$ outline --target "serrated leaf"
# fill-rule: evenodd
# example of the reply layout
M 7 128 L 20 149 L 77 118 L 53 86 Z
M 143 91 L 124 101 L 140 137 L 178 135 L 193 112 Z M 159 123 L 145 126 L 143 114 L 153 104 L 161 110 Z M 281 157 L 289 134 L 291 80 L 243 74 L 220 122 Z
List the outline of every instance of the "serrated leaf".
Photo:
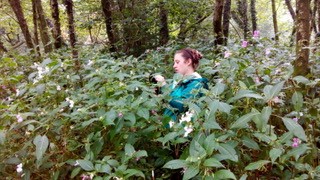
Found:
M 269 156 L 271 159 L 272 163 L 274 163 L 276 159 L 280 157 L 282 155 L 283 151 L 282 149 L 274 148 L 269 152 Z
M 225 87 L 226 85 L 222 83 L 217 83 L 211 90 L 210 92 L 214 94 L 216 96 L 220 96 L 218 95 L 222 94 L 225 89 Z
M 231 98 L 227 101 L 228 103 L 233 102 L 239 99 L 244 98 L 248 98 L 263 99 L 263 97 L 261 95 L 257 94 L 250 90 L 240 90 L 240 92 L 239 90 L 235 96 Z
M 187 162 L 184 160 L 172 160 L 168 162 L 162 167 L 164 168 L 173 169 L 177 169 L 187 167 Z
M 79 163 L 80 167 L 86 171 L 93 171 L 94 169 L 93 163 L 91 161 L 87 160 L 81 160 L 81 159 L 76 161 Z
M 286 127 L 289 131 L 293 132 L 293 134 L 302 140 L 306 141 L 307 139 L 306 135 L 304 130 L 300 124 L 297 124 L 299 123 L 295 121 L 290 118 L 282 118 L 283 121 Z
M 257 142 L 256 142 L 250 138 L 246 136 L 245 135 L 242 139 L 242 143 L 247 147 L 255 150 L 259 150 L 260 148 Z
M 263 98 L 267 101 L 268 101 L 275 97 L 279 94 L 283 87 L 284 83 L 284 81 L 281 82 L 273 86 L 269 85 L 265 86 L 264 90 L 263 91 L 265 95 L 265 98 Z
M 124 173 L 126 174 L 126 175 L 124 179 L 129 179 L 129 177 L 136 176 L 143 177 L 141 178 L 145 179 L 145 176 L 142 171 L 135 169 L 127 169 L 127 171 L 126 169 Z
M 230 128 L 233 129 L 239 129 L 247 127 L 247 123 L 255 116 L 261 113 L 257 112 L 252 112 L 250 113 L 249 113 L 241 117 L 235 122 L 232 124 Z
M 36 158 L 38 161 L 41 160 L 44 154 L 48 147 L 49 143 L 49 141 L 46 135 L 42 135 L 44 136 L 37 135 L 33 141 L 33 142 L 36 147 L 36 153 L 35 151 Z
M 220 167 L 224 167 L 224 166 L 221 162 L 214 158 L 209 158 L 211 159 L 206 159 L 203 164 L 204 166 L 211 167 L 215 167 L 219 168 Z
M 136 152 L 133 146 L 132 145 L 127 143 L 125 146 L 125 153 L 126 155 L 132 157 L 130 156 L 134 156 L 132 155 Z
M 255 170 L 260 169 L 265 165 L 271 162 L 267 160 L 259 160 L 259 161 L 251 163 L 247 166 L 246 165 L 245 170 Z
M 147 120 L 149 119 L 150 115 L 149 111 L 145 108 L 139 108 L 137 112 L 137 114 L 141 117 L 142 117 Z
M 196 176 L 199 172 L 199 168 L 196 166 L 189 166 L 184 173 L 183 180 L 187 180 L 192 178 Z
M 299 92 L 295 92 L 293 95 L 291 101 L 292 99 L 292 103 L 293 105 L 295 110 L 299 112 L 301 109 L 303 105 L 303 95 Z
M 222 157 L 225 159 L 229 159 L 235 162 L 239 161 L 238 160 L 238 157 L 234 148 L 233 146 L 232 148 L 232 146 L 228 144 L 223 144 L 221 142 L 217 148 L 219 152 L 220 152 Z
M 216 172 L 215 172 L 214 176 L 214 180 L 217 180 L 224 179 L 222 180 L 227 179 L 236 179 L 236 176 L 229 170 L 220 170 Z
M 136 122 L 136 118 L 134 113 L 129 113 L 131 112 L 127 113 L 124 115 L 124 119 L 127 120 L 129 120 L 131 122 L 131 126 L 133 126 Z

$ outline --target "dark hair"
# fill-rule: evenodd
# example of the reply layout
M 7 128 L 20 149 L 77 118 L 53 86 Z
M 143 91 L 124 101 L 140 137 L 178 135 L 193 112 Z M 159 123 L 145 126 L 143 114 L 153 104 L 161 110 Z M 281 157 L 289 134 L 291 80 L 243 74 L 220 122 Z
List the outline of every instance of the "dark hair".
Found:
M 202 54 L 196 50 L 191 48 L 187 48 L 179 50 L 175 53 L 177 54 L 181 54 L 183 58 L 187 59 L 191 59 L 193 68 L 196 69 L 199 65 L 199 61 L 202 57 Z

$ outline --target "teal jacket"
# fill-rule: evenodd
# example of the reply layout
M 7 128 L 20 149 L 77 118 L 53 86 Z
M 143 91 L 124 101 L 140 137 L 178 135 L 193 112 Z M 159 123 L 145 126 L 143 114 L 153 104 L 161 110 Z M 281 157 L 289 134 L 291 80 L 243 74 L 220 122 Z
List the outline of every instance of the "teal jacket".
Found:
M 171 91 L 170 95 L 172 99 L 170 100 L 169 104 L 172 108 L 166 108 L 164 111 L 164 116 L 166 117 L 170 117 L 172 121 L 177 121 L 177 117 L 182 113 L 183 113 L 187 111 L 187 107 L 184 103 L 185 100 L 190 99 L 198 98 L 202 96 L 204 96 L 203 95 L 200 90 L 202 88 L 208 89 L 208 80 L 205 78 L 190 78 L 182 80 L 179 83 L 174 86 L 171 87 L 172 91 Z

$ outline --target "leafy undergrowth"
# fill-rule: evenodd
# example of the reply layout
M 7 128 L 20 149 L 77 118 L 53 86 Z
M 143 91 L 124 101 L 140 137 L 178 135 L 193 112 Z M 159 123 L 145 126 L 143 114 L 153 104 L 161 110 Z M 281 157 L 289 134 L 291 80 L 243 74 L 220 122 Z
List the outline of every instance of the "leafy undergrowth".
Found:
M 148 51 L 140 57 L 123 57 L 115 58 L 107 54 L 102 54 L 97 50 L 83 48 L 79 59 L 82 65 L 77 73 L 74 68 L 74 63 L 66 52 L 54 52 L 40 62 L 33 62 L 30 56 L 20 55 L 13 57 L 3 57 L 0 64 L 2 76 L 1 80 L 0 129 L 0 176 L 5 177 L 31 179 L 68 179 L 72 178 L 93 179 L 167 179 L 181 173 L 184 179 L 309 179 L 320 179 L 319 152 L 320 115 L 319 76 L 316 66 L 312 66 L 312 73 L 309 77 L 292 76 L 293 69 L 291 65 L 292 57 L 289 48 L 277 47 L 265 39 L 252 39 L 249 46 L 235 42 L 221 49 L 223 55 L 217 56 L 210 47 L 200 45 L 196 46 L 205 56 L 199 70 L 200 74 L 211 82 L 208 90 L 203 90 L 204 96 L 194 102 L 186 102 L 193 114 L 192 118 L 187 114 L 169 128 L 165 128 L 163 124 L 162 109 L 167 106 L 168 98 L 167 93 L 157 96 L 154 92 L 155 85 L 149 81 L 151 75 L 159 72 L 168 78 L 172 77 L 172 56 L 178 46 L 166 47 Z M 320 64 L 315 55 L 310 61 L 314 64 Z

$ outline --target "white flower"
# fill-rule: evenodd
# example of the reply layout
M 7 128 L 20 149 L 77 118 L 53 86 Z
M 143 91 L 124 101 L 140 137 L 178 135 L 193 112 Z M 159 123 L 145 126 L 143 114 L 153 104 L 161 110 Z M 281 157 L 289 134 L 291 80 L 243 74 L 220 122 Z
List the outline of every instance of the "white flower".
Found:
M 79 164 L 79 162 L 77 160 L 74 165 L 74 166 L 78 166 Z
M 185 122 L 190 122 L 193 115 L 193 113 L 188 111 L 181 117 L 180 122 L 180 123 Z
M 174 124 L 174 121 L 170 121 L 169 124 L 170 129 Z
M 60 84 L 59 86 L 58 84 L 56 88 L 59 92 L 61 89 Z
M 69 98 L 66 98 L 66 100 L 69 104 L 69 107 L 72 108 L 74 107 L 74 101 Z
M 16 89 L 16 96 L 19 96 L 20 92 L 20 90 L 18 89 Z
M 93 61 L 91 60 L 89 60 L 87 66 L 91 66 L 93 63 Z
M 190 126 L 185 126 L 184 129 L 185 130 L 184 137 L 187 137 L 193 130 L 193 129 L 192 125 L 188 125 Z
M 21 123 L 23 120 L 22 116 L 20 114 L 16 115 L 16 116 L 18 123 Z
M 265 51 L 265 55 L 268 56 L 271 52 L 271 51 L 268 47 Z
M 21 163 L 17 165 L 16 171 L 19 173 L 21 173 L 23 171 L 23 167 L 22 163 Z

